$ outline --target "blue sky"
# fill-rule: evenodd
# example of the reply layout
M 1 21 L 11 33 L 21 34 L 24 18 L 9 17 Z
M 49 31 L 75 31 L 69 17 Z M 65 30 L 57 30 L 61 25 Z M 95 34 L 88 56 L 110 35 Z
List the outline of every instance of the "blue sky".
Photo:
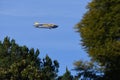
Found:
M 79 35 L 74 28 L 75 24 L 77 24 L 82 18 L 85 12 L 87 11 L 86 6 L 90 0 L 0 0 L 0 40 L 2 40 L 5 38 L 3 37 L 9 36 L 12 40 L 12 38 L 15 39 L 18 44 L 22 46 L 23 45 L 25 45 L 30 48 L 34 48 L 37 49 L 37 47 L 40 51 L 40 57 L 43 58 L 47 54 L 54 60 L 56 59 L 60 63 L 59 74 L 60 75 L 64 73 L 67 65 L 69 70 L 73 69 L 74 67 L 73 65 L 74 61 L 81 60 L 89 60 L 89 59 L 86 53 L 82 48 L 80 44 L 80 37 Z M 48 29 L 39 29 L 34 27 L 33 25 L 35 21 L 42 23 L 53 23 L 59 25 L 59 27 L 55 29 L 50 30 Z M 72 72 L 73 74 L 75 73 L 73 72 Z

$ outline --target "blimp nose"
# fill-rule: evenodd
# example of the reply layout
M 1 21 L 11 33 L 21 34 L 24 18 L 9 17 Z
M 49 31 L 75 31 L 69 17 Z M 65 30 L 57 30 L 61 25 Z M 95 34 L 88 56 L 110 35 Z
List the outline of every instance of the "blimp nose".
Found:
M 59 26 L 55 25 L 54 24 L 54 28 L 57 28 Z

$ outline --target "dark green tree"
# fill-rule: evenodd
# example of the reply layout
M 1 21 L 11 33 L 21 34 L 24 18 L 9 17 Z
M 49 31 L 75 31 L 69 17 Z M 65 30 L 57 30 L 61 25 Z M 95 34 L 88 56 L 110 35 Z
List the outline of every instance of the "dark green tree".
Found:
M 90 56 L 93 58 L 91 59 L 99 63 L 100 65 L 105 67 L 104 76 L 105 80 L 116 80 L 120 79 L 120 0 L 92 0 L 88 5 L 88 10 L 81 21 L 77 24 L 77 28 L 79 33 L 82 38 L 82 44 L 89 55 Z
M 57 80 L 74 80 L 73 75 L 72 77 L 70 70 L 69 72 L 68 68 L 66 68 L 66 72 L 61 76 L 59 76 Z
M 79 60 L 80 61 L 77 61 L 74 63 L 75 67 L 73 70 L 77 71 L 77 76 L 75 76 L 79 79 L 88 80 L 100 80 L 102 78 L 103 74 L 103 72 L 104 68 L 99 66 L 97 63 L 91 61 L 91 62 Z
M 58 64 L 57 60 L 52 61 L 51 59 L 47 54 L 45 58 L 41 59 L 39 56 L 40 53 L 38 49 L 36 51 L 32 48 L 30 49 L 25 46 L 20 46 L 17 44 L 16 43 L 14 39 L 10 40 L 9 37 L 5 37 L 2 43 L 2 40 L 0 43 L 0 80 L 55 80 L 57 78 L 57 74 L 59 66 L 59 62 Z

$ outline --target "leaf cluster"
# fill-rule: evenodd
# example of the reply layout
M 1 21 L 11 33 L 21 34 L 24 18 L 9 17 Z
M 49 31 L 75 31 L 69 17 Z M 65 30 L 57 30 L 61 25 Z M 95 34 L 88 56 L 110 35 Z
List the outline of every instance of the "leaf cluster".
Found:
M 32 48 L 30 49 L 25 46 L 20 46 L 16 43 L 14 39 L 10 40 L 10 38 L 9 37 L 5 37 L 3 41 L 4 42 L 0 42 L 0 80 L 54 80 L 57 76 L 58 69 L 59 67 L 59 62 L 58 64 L 57 60 L 52 61 L 50 57 L 47 54 L 45 58 L 41 59 L 39 56 L 40 53 L 38 49 L 36 51 Z
M 120 78 L 118 74 L 120 74 L 120 55 L 120 21 L 120 0 L 93 0 L 87 5 L 88 10 L 81 21 L 77 24 L 77 28 L 79 33 L 82 38 L 82 44 L 84 47 L 86 51 L 92 58 L 92 60 L 93 60 L 99 63 L 103 66 L 105 67 L 105 76 L 110 76 L 106 78 L 109 79 L 107 78 L 111 77 L 115 80 L 115 79 Z

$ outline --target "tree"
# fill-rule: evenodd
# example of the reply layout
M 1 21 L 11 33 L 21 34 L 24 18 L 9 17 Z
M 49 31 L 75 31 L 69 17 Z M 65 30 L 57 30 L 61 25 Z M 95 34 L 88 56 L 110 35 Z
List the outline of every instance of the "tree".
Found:
M 77 71 L 77 76 L 75 76 L 79 79 L 84 80 L 100 80 L 103 75 L 103 72 L 104 68 L 100 67 L 97 63 L 90 61 L 92 62 L 85 61 L 87 62 L 85 62 L 81 60 L 77 61 L 74 63 L 75 67 L 73 70 Z
M 70 70 L 69 72 L 68 68 L 66 68 L 66 72 L 61 76 L 59 76 L 57 80 L 74 80 L 73 75 L 72 77 Z
M 120 0 L 92 0 L 88 5 L 88 10 L 81 21 L 77 24 L 78 33 L 79 31 L 82 38 L 82 44 L 87 52 L 92 58 L 94 60 L 100 64 L 105 67 L 105 75 L 104 77 L 108 80 L 115 80 L 120 79 L 120 75 L 119 77 L 120 71 L 120 48 L 119 50 L 120 44 L 120 9 Z
M 59 62 L 58 64 L 57 60 L 52 61 L 50 57 L 47 54 L 46 57 L 42 59 L 38 57 L 40 53 L 38 49 L 36 51 L 32 48 L 30 49 L 25 46 L 20 46 L 17 44 L 16 43 L 14 39 L 10 40 L 10 38 L 9 37 L 5 37 L 3 42 L 0 42 L 0 80 L 54 80 L 56 79 L 59 66 Z

